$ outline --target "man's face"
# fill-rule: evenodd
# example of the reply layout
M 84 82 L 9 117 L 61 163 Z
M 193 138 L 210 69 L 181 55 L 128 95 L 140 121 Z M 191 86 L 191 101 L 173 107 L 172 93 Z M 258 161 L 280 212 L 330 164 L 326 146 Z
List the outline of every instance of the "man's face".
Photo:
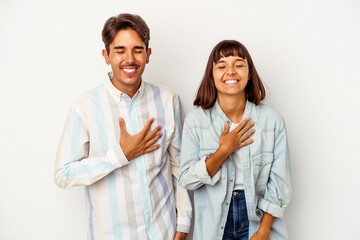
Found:
M 137 32 L 131 29 L 127 29 L 123 30 L 120 30 L 115 36 L 109 47 L 109 55 L 106 50 L 103 50 L 103 55 L 107 64 L 111 66 L 113 73 L 112 83 L 116 88 L 125 93 L 131 97 L 133 97 L 136 92 L 141 84 L 142 76 L 145 66 L 149 61 L 149 57 L 151 53 L 150 47 L 146 52 L 146 48 L 144 43 L 140 37 Z

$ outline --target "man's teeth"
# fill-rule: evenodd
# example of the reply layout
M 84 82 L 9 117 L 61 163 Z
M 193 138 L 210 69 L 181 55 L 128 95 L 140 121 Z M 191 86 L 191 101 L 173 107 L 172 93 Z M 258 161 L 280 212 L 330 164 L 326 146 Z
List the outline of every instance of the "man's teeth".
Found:
M 123 69 L 125 72 L 130 73 L 131 73 L 135 71 L 135 68 L 131 69 Z
M 227 80 L 226 79 L 225 84 L 231 84 L 236 83 L 239 81 L 235 80 Z

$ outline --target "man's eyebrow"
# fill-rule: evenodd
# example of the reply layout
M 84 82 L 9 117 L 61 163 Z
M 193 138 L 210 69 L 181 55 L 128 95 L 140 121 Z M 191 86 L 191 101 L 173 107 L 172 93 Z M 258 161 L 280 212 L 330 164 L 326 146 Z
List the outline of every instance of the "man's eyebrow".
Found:
M 121 50 L 126 48 L 123 46 L 115 46 L 113 49 L 117 50 L 121 49 Z M 144 49 L 144 47 L 142 46 L 135 46 L 134 49 Z

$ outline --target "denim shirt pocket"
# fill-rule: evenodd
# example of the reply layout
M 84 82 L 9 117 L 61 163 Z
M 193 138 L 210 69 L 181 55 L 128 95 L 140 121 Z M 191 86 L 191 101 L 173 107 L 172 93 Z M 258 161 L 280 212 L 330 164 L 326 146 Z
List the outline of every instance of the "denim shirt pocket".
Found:
M 253 167 L 253 173 L 255 185 L 257 187 L 265 186 L 268 182 L 270 174 L 271 167 L 273 160 L 273 153 L 269 152 L 262 152 L 262 153 L 252 156 L 251 159 Z

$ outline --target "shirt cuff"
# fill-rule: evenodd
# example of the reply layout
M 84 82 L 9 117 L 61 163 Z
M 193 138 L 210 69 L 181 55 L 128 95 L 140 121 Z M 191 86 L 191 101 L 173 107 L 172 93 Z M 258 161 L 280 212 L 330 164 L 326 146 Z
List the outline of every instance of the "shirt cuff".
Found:
M 191 225 L 191 219 L 185 218 L 177 218 L 177 226 L 176 231 L 179 232 L 189 233 Z
M 285 209 L 269 202 L 263 199 L 260 199 L 258 204 L 258 208 L 265 212 L 269 213 L 270 214 L 275 217 L 282 218 L 283 218 Z
M 123 152 L 119 144 L 116 144 L 108 152 L 111 163 L 113 164 L 115 168 L 119 168 L 127 165 L 130 164 L 130 163 Z
M 208 157 L 209 156 L 203 156 L 198 163 L 198 169 L 197 169 L 194 171 L 199 173 L 199 177 L 204 184 L 214 185 L 220 180 L 221 174 L 221 167 L 213 177 L 209 177 L 211 176 L 209 175 L 206 167 L 206 162 L 205 162 Z

